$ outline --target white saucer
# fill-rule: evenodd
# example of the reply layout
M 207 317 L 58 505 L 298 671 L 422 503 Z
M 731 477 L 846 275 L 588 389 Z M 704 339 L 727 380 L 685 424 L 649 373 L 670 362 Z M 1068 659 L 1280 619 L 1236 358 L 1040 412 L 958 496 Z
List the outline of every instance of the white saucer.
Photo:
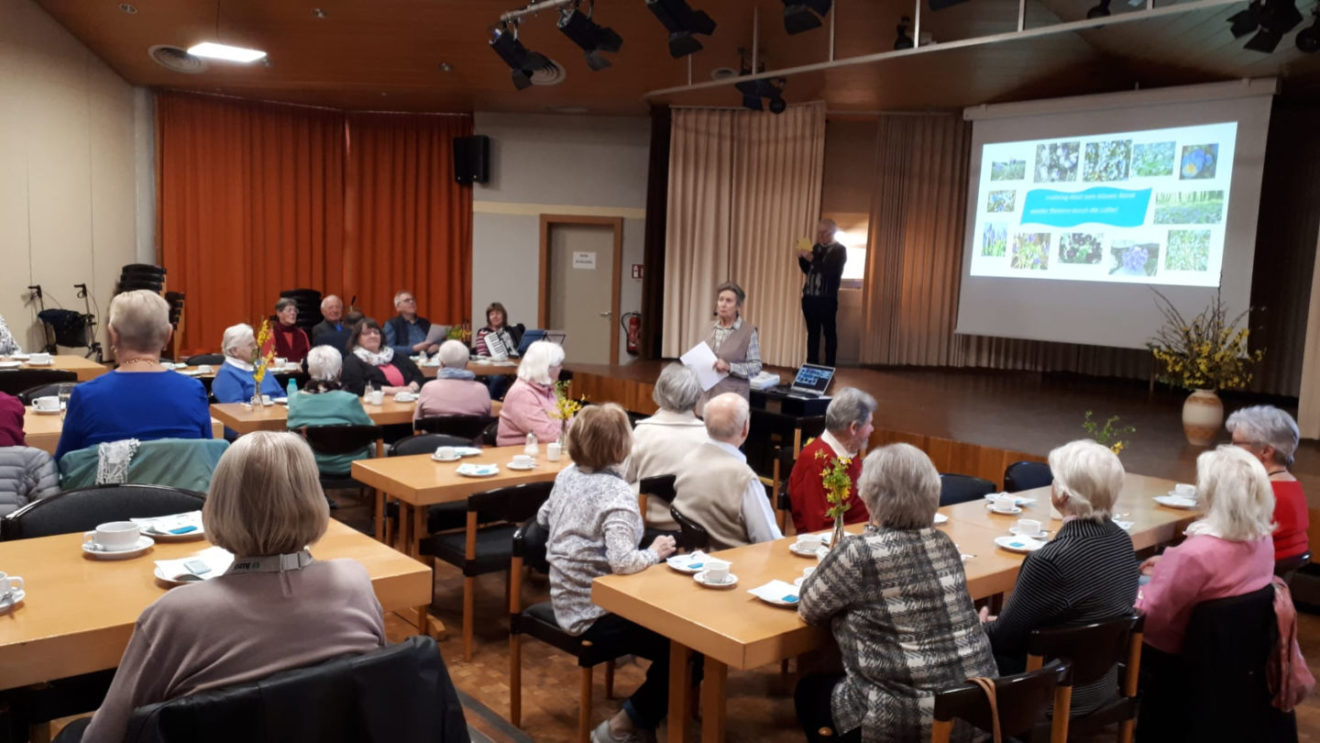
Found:
M 113 551 L 108 551 L 94 547 L 92 543 L 83 543 L 82 550 L 86 555 L 103 560 L 122 560 L 134 558 L 143 554 L 154 545 L 154 540 L 147 536 L 141 536 L 134 547 L 125 550 Z
M 690 555 L 680 555 L 668 558 L 665 562 L 670 568 L 678 572 L 688 574 L 696 574 L 703 571 L 704 561 L 694 563 L 689 559 Z
M 42 367 L 51 366 L 54 364 L 54 360 L 50 360 L 43 362 L 29 360 L 26 363 L 30 366 L 38 366 Z
M 693 578 L 696 582 L 704 587 L 715 589 L 727 589 L 736 586 L 738 582 L 738 578 L 735 574 L 729 573 L 730 580 L 724 583 L 717 584 L 715 583 L 708 583 L 705 579 L 706 571 L 702 570 L 693 574 Z
M 1044 546 L 1047 542 L 1029 538 L 1004 536 L 995 538 L 994 543 L 999 547 L 1009 551 L 1023 554 L 1032 552 Z
M 26 353 L 17 353 L 9 355 L 9 358 L 22 361 L 26 361 L 30 358 L 30 354 Z
M 0 361 L 0 370 L 14 370 L 19 369 L 22 365 L 22 363 L 18 361 Z
M 535 468 L 535 464 L 532 464 L 524 466 L 519 466 L 511 461 L 505 465 L 508 469 L 512 470 L 521 471 L 529 471 Z
M 0 601 L 0 614 L 7 611 L 23 601 L 26 594 L 24 590 L 11 590 L 9 597 Z
M 203 582 L 200 580 L 195 581 L 187 580 L 178 580 L 174 578 L 168 577 L 163 573 L 163 568 L 158 564 L 153 572 L 155 579 L 171 587 Z
M 1015 525 L 1008 530 L 1015 536 L 1025 538 L 1027 539 L 1044 540 L 1048 537 L 1049 533 L 1047 530 L 1041 530 L 1035 534 L 1022 534 Z
M 789 551 L 796 555 L 806 557 L 816 557 L 820 549 L 825 548 L 825 544 L 814 548 L 800 548 L 799 543 L 795 541 L 789 545 Z
M 177 372 L 186 376 L 195 377 L 200 376 L 204 373 L 200 370 L 193 368 L 195 369 L 176 369 Z
M 455 462 L 459 461 L 462 457 L 457 455 L 451 458 L 443 458 L 438 456 L 433 453 L 431 457 L 432 460 L 437 462 L 448 463 Z
M 1159 504 L 1168 507 L 1187 510 L 1194 510 L 1198 508 L 1198 501 L 1181 496 L 1164 495 L 1162 496 L 1156 496 L 1152 499 Z
M 937 525 L 945 523 L 949 520 L 948 516 L 944 514 L 936 512 L 934 516 L 933 523 Z
M 1126 531 L 1130 531 L 1134 525 L 1135 521 L 1125 520 L 1119 520 L 1115 519 L 1114 523 L 1121 528 Z
M 498 465 L 486 464 L 475 464 L 469 463 L 460 465 L 456 470 L 459 475 L 471 477 L 488 477 L 493 476 L 499 473 L 499 469 Z
M 40 409 L 32 405 L 31 408 L 32 412 L 42 415 L 51 415 L 60 414 L 64 409 L 48 410 Z
M 994 513 L 1004 515 L 1012 515 L 1019 514 L 1023 512 L 1022 508 L 1015 506 L 1010 509 L 1002 509 L 998 508 L 992 503 L 988 503 L 986 507 L 989 510 Z
M 418 399 L 417 395 L 409 393 L 397 393 L 393 398 L 395 402 L 404 403 L 414 402 Z

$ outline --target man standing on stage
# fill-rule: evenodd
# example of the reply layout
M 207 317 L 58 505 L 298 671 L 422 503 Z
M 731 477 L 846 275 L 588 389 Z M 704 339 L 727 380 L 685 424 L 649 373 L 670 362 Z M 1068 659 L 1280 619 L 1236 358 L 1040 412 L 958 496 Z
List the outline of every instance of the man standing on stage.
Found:
M 802 307 L 807 328 L 807 363 L 819 363 L 819 345 L 822 328 L 825 336 L 825 365 L 835 367 L 837 346 L 836 317 L 841 279 L 847 256 L 846 248 L 833 239 L 838 227 L 832 219 L 822 219 L 817 225 L 817 241 L 809 251 L 803 250 L 799 252 L 799 265 L 806 276 L 802 296 Z

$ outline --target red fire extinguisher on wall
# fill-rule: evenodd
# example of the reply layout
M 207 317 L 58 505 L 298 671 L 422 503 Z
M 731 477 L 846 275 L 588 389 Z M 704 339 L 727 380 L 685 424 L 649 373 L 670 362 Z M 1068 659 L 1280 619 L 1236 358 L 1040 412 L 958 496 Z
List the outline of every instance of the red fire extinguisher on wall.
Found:
M 626 349 L 629 354 L 634 356 L 639 355 L 640 337 L 642 318 L 640 313 L 632 312 L 622 314 L 620 321 L 627 334 Z

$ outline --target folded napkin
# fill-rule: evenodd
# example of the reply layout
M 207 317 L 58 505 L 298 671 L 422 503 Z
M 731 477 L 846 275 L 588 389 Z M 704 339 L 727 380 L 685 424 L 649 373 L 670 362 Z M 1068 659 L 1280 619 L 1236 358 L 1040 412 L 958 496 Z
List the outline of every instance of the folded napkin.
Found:
M 709 556 L 701 550 L 698 550 L 685 555 L 676 555 L 667 559 L 668 563 L 684 569 L 694 570 L 702 567 Z
M 181 559 L 167 560 L 159 560 L 155 562 L 161 573 L 165 576 L 171 578 L 187 574 L 194 574 L 205 580 L 209 580 L 224 574 L 228 570 L 234 559 L 234 555 L 223 548 L 214 546 Z M 199 560 L 205 563 L 210 569 L 202 573 L 194 573 L 186 567 L 185 563 L 193 560 Z
M 764 600 L 780 603 L 797 603 L 799 596 L 799 589 L 792 584 L 781 580 L 774 580 L 755 588 L 749 589 L 748 593 Z
M 202 531 L 202 519 L 201 510 L 179 514 L 159 517 L 141 518 L 131 518 L 130 520 L 136 524 L 144 531 L 171 534 L 188 534 Z

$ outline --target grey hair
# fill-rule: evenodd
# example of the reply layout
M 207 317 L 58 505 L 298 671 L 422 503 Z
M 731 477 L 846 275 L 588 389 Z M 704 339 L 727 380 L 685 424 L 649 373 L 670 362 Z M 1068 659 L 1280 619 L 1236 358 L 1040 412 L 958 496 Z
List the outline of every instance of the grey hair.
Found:
M 1229 541 L 1251 541 L 1272 534 L 1275 528 L 1273 517 L 1275 502 L 1273 490 L 1263 465 L 1255 456 L 1239 447 L 1231 445 L 1222 445 L 1213 450 L 1202 453 L 1197 460 L 1197 495 L 1205 505 L 1203 517 L 1186 528 L 1186 535 L 1210 534 Z
M 732 292 L 735 295 L 737 307 L 742 307 L 746 298 L 746 293 L 737 283 L 729 281 L 722 283 L 716 287 L 715 294 L 716 298 L 722 293 L 726 291 Z
M 110 303 L 108 323 L 118 335 L 120 344 L 128 351 L 158 354 L 170 337 L 169 304 L 157 293 L 147 290 L 132 290 L 115 296 Z
M 522 380 L 545 385 L 552 384 L 555 380 L 550 378 L 549 369 L 554 366 L 562 366 L 565 359 L 564 347 L 550 341 L 535 341 L 529 346 L 520 363 L 517 372 L 517 377 Z
M 336 295 L 331 294 L 324 297 L 321 302 L 320 306 L 323 310 L 333 301 L 339 301 L 342 307 L 342 300 Z
M 469 357 L 468 347 L 461 341 L 450 339 L 441 344 L 438 353 L 441 364 L 446 368 L 462 369 L 466 367 Z
M 413 293 L 407 290 L 398 290 L 394 296 L 393 301 L 393 305 L 397 311 L 403 296 L 413 295 Z
M 1285 411 L 1271 405 L 1261 405 L 1239 409 L 1230 415 L 1224 425 L 1230 433 L 1240 431 L 1250 437 L 1252 442 L 1271 446 L 1275 449 L 1274 458 L 1276 463 L 1286 467 L 1292 466 L 1299 441 L 1299 428 L 1293 417 Z
M 1089 439 L 1070 442 L 1051 451 L 1047 457 L 1055 489 L 1068 498 L 1064 508 L 1077 518 L 1101 520 L 1111 515 L 1112 509 L 1124 483 L 1125 471 L 1118 457 L 1112 450 Z
M 671 363 L 662 370 L 653 388 L 652 399 L 662 409 L 680 412 L 686 412 L 694 409 L 702 396 L 703 390 L 694 372 L 684 365 L 677 363 Z
M 287 297 L 282 297 L 275 303 L 275 312 L 278 313 L 291 306 L 296 307 L 297 303 L 294 299 Z
M 707 432 L 710 437 L 718 441 L 731 442 L 740 437 L 748 423 L 750 415 L 750 408 L 747 399 L 736 393 L 728 392 L 717 396 L 707 402 L 704 409 L 704 419 Z
M 867 418 L 873 415 L 878 403 L 873 396 L 856 388 L 846 387 L 838 391 L 827 407 L 825 418 L 825 428 L 832 433 L 845 431 L 851 423 L 856 423 L 859 427 L 865 425 Z
M 311 348 L 306 358 L 308 374 L 311 379 L 326 382 L 334 382 L 339 380 L 342 370 L 342 354 L 332 346 L 326 345 L 321 345 Z
M 226 328 L 223 334 L 221 350 L 225 356 L 232 356 L 231 350 L 250 343 L 255 343 L 253 327 L 245 323 L 240 323 Z
M 872 520 L 888 528 L 912 530 L 930 527 L 939 504 L 941 485 L 937 469 L 923 451 L 907 443 L 895 443 L 875 449 L 865 459 L 857 484 L 857 491 L 871 515 Z

